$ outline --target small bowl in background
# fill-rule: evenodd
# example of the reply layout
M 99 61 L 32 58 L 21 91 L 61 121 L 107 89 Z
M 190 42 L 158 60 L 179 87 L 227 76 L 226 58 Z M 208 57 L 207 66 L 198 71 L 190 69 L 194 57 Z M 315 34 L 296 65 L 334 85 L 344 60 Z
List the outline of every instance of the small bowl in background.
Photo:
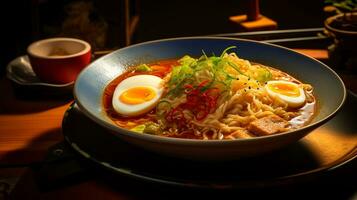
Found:
M 84 41 L 79 39 L 69 38 L 50 38 L 48 39 L 40 40 L 33 43 L 28 46 L 27 51 L 32 68 L 38 78 L 42 81 L 47 83 L 60 84 L 64 84 L 69 83 L 75 81 L 80 71 L 86 67 L 90 63 L 91 59 L 91 48 L 90 44 Z

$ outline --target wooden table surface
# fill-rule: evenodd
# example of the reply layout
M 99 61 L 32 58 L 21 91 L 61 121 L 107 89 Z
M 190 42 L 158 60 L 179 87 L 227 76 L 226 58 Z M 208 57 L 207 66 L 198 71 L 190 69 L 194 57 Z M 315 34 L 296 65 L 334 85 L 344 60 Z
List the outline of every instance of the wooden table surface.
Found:
M 68 107 L 74 100 L 70 98 L 65 99 L 61 98 L 46 98 L 24 99 L 17 96 L 11 82 L 5 78 L 1 78 L 0 83 L 0 165 L 9 164 L 17 164 L 30 163 L 36 161 L 41 161 L 49 148 L 63 139 L 61 132 L 61 124 L 64 113 Z M 70 193 L 73 197 L 79 187 L 88 188 L 85 190 L 95 190 L 105 196 L 122 196 L 125 200 L 125 195 L 110 190 L 93 181 L 86 182 L 68 189 L 67 191 L 62 191 L 61 195 L 65 198 L 65 192 Z M 323 50 L 305 50 L 299 49 L 298 51 L 319 59 L 327 59 L 327 52 Z M 355 76 L 345 74 L 344 79 L 347 86 L 355 92 L 357 92 L 357 84 Z M 0 177 L 10 171 L 0 169 Z M 58 191 L 54 193 L 58 196 Z M 35 93 L 31 96 L 37 96 Z M 83 194 L 88 193 L 82 191 Z
M 52 99 L 43 100 L 35 99 L 28 100 L 24 99 L 20 99 L 16 97 L 11 83 L 8 79 L 2 78 L 0 81 L 0 90 L 2 93 L 0 100 L 0 163 L 23 163 L 41 160 L 48 147 L 62 140 L 61 129 L 61 122 L 65 111 L 69 105 L 74 100 Z

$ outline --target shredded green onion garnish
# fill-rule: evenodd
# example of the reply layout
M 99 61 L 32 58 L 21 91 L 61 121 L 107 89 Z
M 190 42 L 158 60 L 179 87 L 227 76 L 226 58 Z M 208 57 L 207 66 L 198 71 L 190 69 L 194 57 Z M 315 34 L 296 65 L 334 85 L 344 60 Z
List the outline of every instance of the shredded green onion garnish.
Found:
M 247 64 L 245 60 L 239 58 L 236 54 L 232 53 L 228 54 L 227 51 L 237 48 L 236 46 L 230 46 L 224 50 L 220 56 L 209 56 L 202 50 L 203 55 L 198 60 L 187 55 L 178 60 L 179 65 L 174 67 L 171 72 L 168 82 L 166 95 L 161 99 L 156 108 L 158 121 L 172 122 L 174 126 L 180 126 L 180 123 L 184 123 L 187 117 L 192 117 L 198 120 L 204 119 L 210 113 L 216 109 L 217 103 L 220 99 L 225 99 L 231 95 L 233 84 L 236 88 L 240 80 L 244 81 L 240 87 L 253 88 L 249 85 L 246 85 L 247 81 L 263 83 L 271 79 L 272 76 L 269 70 L 265 67 L 257 65 Z M 180 102 L 175 105 L 171 105 L 170 102 Z M 176 99 L 182 99 L 179 101 Z

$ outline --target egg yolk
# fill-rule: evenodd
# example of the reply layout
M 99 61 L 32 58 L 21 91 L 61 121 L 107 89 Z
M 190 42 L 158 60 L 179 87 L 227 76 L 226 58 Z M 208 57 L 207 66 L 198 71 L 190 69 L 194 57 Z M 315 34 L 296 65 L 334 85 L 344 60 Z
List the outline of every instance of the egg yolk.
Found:
M 292 97 L 296 97 L 300 96 L 300 92 L 299 88 L 294 85 L 287 84 L 281 83 L 272 83 L 268 85 L 268 88 L 272 91 L 283 95 Z
M 149 101 L 155 97 L 156 95 L 155 91 L 151 88 L 147 87 L 134 87 L 125 91 L 120 95 L 119 100 L 124 103 L 132 105 L 139 104 Z

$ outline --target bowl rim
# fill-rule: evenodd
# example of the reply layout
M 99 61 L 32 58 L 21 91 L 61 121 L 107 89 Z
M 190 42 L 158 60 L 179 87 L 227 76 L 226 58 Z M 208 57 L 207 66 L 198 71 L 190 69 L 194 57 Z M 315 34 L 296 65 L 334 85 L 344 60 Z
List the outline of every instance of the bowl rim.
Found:
M 357 31 L 352 31 L 340 29 L 330 26 L 332 25 L 330 24 L 338 18 L 343 17 L 344 14 L 342 12 L 341 14 L 337 14 L 327 18 L 324 22 L 325 29 L 328 29 L 326 30 L 334 33 L 338 33 L 353 36 L 357 36 Z M 350 13 L 353 15 L 357 16 L 357 12 L 353 12 L 355 13 Z
M 108 57 L 117 52 L 124 51 L 124 50 L 154 43 L 167 42 L 171 41 L 194 40 L 199 40 L 203 39 L 210 40 L 231 40 L 247 42 L 271 46 L 276 48 L 283 49 L 290 52 L 300 55 L 306 58 L 318 63 L 327 69 L 334 75 L 340 83 L 343 90 L 342 99 L 336 109 L 325 117 L 313 123 L 307 125 L 300 128 L 289 131 L 271 135 L 247 138 L 238 139 L 232 140 L 207 140 L 195 139 L 177 138 L 160 136 L 156 135 L 146 134 L 139 134 L 133 131 L 128 130 L 112 124 L 102 119 L 99 119 L 84 107 L 79 100 L 77 93 L 78 93 L 77 88 L 78 80 L 83 76 L 84 72 L 97 62 L 97 60 L 92 63 L 85 69 L 80 73 L 75 84 L 73 93 L 75 101 L 83 113 L 92 120 L 100 125 L 105 128 L 110 130 L 115 133 L 114 135 L 121 137 L 117 134 L 123 134 L 129 137 L 152 142 L 171 144 L 200 145 L 221 145 L 222 143 L 227 144 L 234 144 L 239 143 L 254 142 L 258 140 L 267 140 L 271 138 L 283 137 L 293 132 L 298 132 L 309 129 L 313 129 L 326 122 L 336 115 L 340 111 L 342 107 L 345 102 L 347 93 L 346 88 L 344 83 L 337 73 L 328 66 L 320 61 L 316 59 L 293 50 L 282 46 L 265 42 L 246 39 L 227 37 L 201 36 L 194 36 L 190 37 L 178 37 L 154 40 L 149 41 L 136 44 L 121 48 L 111 53 L 98 59 L 102 60 Z

